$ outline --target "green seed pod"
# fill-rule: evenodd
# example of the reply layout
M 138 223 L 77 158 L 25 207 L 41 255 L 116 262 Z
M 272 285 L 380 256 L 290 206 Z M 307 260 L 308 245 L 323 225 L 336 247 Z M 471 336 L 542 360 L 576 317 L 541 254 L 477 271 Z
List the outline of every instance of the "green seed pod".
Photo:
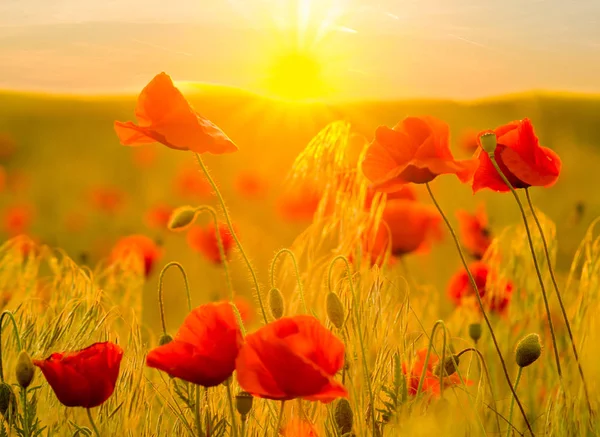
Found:
M 487 132 L 480 136 L 480 142 L 481 146 L 485 152 L 489 154 L 493 154 L 495 151 L 497 144 L 497 139 L 495 133 L 491 132 Z
M 10 424 L 13 414 L 17 411 L 16 397 L 10 385 L 4 382 L 0 384 L 0 412 Z
M 339 297 L 334 292 L 328 292 L 326 299 L 326 307 L 327 315 L 329 319 L 336 328 L 341 329 L 344 323 L 345 317 L 345 310 L 343 305 Z
M 173 337 L 172 337 L 168 334 L 164 334 L 160 337 L 159 341 L 159 345 L 162 346 L 163 346 L 173 341 Z
M 172 213 L 169 221 L 168 228 L 171 230 L 182 230 L 192 224 L 195 219 L 197 211 L 196 209 L 190 206 L 183 206 L 175 209 Z
M 469 325 L 468 330 L 470 338 L 476 343 L 478 342 L 481 337 L 482 333 L 482 329 L 481 324 L 477 323 L 473 323 Z
M 16 369 L 16 377 L 19 384 L 22 388 L 27 388 L 31 383 L 34 376 L 34 372 L 35 368 L 31 359 L 28 353 L 24 350 L 20 352 L 17 360 Z
M 334 415 L 337 426 L 342 435 L 347 434 L 351 432 L 353 427 L 353 413 L 349 401 L 346 399 L 340 399 L 336 406 Z
M 283 316 L 285 307 L 284 300 L 282 293 L 276 288 L 272 288 L 269 292 L 268 296 L 268 300 L 270 311 L 274 319 L 278 319 Z
M 238 412 L 242 417 L 244 419 L 251 410 L 253 402 L 253 397 L 249 393 L 244 391 L 240 391 L 236 396 L 236 408 Z
M 450 376 L 455 373 L 459 364 L 459 359 L 458 355 L 453 355 L 449 356 L 446 356 L 444 362 L 443 366 L 439 363 L 434 367 L 433 372 L 435 375 L 439 376 L 442 371 L 444 372 L 443 376 L 446 377 Z
M 533 333 L 526 336 L 517 344 L 515 356 L 517 364 L 522 368 L 526 367 L 532 364 L 540 357 L 542 350 L 542 346 L 539 334 Z

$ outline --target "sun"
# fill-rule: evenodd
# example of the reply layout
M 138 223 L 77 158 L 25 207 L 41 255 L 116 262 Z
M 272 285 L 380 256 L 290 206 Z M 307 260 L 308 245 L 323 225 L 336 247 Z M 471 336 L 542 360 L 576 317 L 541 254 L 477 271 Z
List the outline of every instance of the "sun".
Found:
M 274 95 L 285 99 L 296 100 L 314 99 L 322 97 L 327 94 L 327 89 L 323 74 L 323 66 L 317 55 L 308 51 L 292 50 L 291 51 L 275 56 L 270 67 L 268 81 L 269 87 L 269 91 Z
M 270 96 L 286 100 L 320 100 L 330 97 L 340 85 L 340 78 L 344 76 L 341 59 L 349 53 L 352 46 L 348 39 L 354 31 L 348 24 L 349 2 L 352 0 L 262 0 L 266 6 L 263 17 L 258 20 L 262 32 L 267 35 L 265 46 L 259 51 L 258 58 L 263 67 L 261 88 Z

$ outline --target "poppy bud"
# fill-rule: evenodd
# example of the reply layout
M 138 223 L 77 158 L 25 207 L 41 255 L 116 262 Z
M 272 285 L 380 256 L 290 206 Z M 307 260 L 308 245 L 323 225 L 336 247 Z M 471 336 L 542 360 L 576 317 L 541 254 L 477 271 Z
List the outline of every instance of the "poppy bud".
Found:
M 184 206 L 177 208 L 173 211 L 169 220 L 168 227 L 171 230 L 181 230 L 185 228 L 191 224 L 194 220 L 196 215 L 196 209 L 190 206 Z
M 17 411 L 16 398 L 12 389 L 10 385 L 4 382 L 0 384 L 0 412 L 5 418 L 9 423 L 13 412 Z
M 516 351 L 516 361 L 518 365 L 522 368 L 526 367 L 530 365 L 536 361 L 540 357 L 542 350 L 542 346 L 540 341 L 540 337 L 537 333 L 533 333 L 526 336 L 517 344 Z
M 162 346 L 169 343 L 173 341 L 173 337 L 168 334 L 164 334 L 160 337 L 159 341 L 159 345 Z
M 329 319 L 336 328 L 341 329 L 343 325 L 345 318 L 345 312 L 344 307 L 339 297 L 333 292 L 328 292 L 326 300 L 326 308 L 327 314 Z
M 16 377 L 19 384 L 22 388 L 27 388 L 30 384 L 34 376 L 34 371 L 35 369 L 32 361 L 28 353 L 24 350 L 20 352 L 17 360 L 16 369 Z
M 272 288 L 269 292 L 268 299 L 270 310 L 272 315 L 275 319 L 279 319 L 283 316 L 284 312 L 284 300 L 283 296 L 280 291 L 276 288 Z
M 246 416 L 251 410 L 253 402 L 253 397 L 249 393 L 244 391 L 240 391 L 236 396 L 236 408 L 239 414 L 240 414 L 244 420 Z
M 497 145 L 497 141 L 496 134 L 492 132 L 487 132 L 480 136 L 480 143 L 482 148 L 485 152 L 489 154 L 493 154 L 495 151 Z
M 443 366 L 439 363 L 433 368 L 433 373 L 439 376 L 442 371 L 444 372 L 443 377 L 447 377 L 452 375 L 452 374 L 456 373 L 459 362 L 459 357 L 456 355 L 452 355 L 445 358 Z
M 470 338 L 476 343 L 478 342 L 478 341 L 481 337 L 482 333 L 482 329 L 481 324 L 477 323 L 473 323 L 469 325 L 468 330 Z
M 353 425 L 353 413 L 349 401 L 346 399 L 340 399 L 336 406 L 334 415 L 336 423 L 342 435 L 348 434 L 352 431 Z

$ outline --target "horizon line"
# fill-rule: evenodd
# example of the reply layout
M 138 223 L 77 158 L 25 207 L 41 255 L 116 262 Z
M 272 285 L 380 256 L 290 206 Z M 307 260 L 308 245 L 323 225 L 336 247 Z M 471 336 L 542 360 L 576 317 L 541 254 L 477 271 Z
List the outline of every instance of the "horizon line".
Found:
M 344 104 L 378 102 L 418 101 L 442 101 L 462 103 L 466 104 L 513 99 L 520 97 L 538 95 L 536 96 L 566 97 L 588 99 L 600 98 L 600 91 L 589 92 L 564 90 L 534 89 L 497 94 L 492 94 L 480 97 L 468 98 L 445 96 L 399 96 L 390 98 L 366 97 L 351 97 L 292 99 L 288 99 L 231 85 L 207 82 L 181 81 L 174 81 L 174 84 L 184 91 L 187 86 L 189 94 L 198 94 L 205 90 L 211 89 L 221 91 L 234 92 L 268 100 L 291 104 Z M 90 89 L 73 91 L 56 89 L 6 88 L 0 87 L 0 95 L 20 95 L 26 97 L 33 97 L 54 99 L 65 98 L 77 100 L 95 99 L 136 98 L 143 86 L 138 88 L 100 91 Z

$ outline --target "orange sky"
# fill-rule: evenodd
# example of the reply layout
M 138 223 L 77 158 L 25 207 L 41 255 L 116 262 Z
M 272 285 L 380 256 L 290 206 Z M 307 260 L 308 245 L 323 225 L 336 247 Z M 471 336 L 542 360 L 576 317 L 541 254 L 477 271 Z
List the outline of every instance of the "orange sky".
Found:
M 0 7 L 0 88 L 97 93 L 136 90 L 159 71 L 166 71 L 175 79 L 225 84 L 268 94 L 295 94 L 306 97 L 363 98 L 445 97 L 470 98 L 536 89 L 600 93 L 600 2 L 596 0 L 565 2 L 561 0 L 379 0 L 174 0 L 167 5 L 163 0 L 93 0 L 84 2 L 73 0 L 2 0 Z M 302 53 L 294 58 L 290 53 Z

